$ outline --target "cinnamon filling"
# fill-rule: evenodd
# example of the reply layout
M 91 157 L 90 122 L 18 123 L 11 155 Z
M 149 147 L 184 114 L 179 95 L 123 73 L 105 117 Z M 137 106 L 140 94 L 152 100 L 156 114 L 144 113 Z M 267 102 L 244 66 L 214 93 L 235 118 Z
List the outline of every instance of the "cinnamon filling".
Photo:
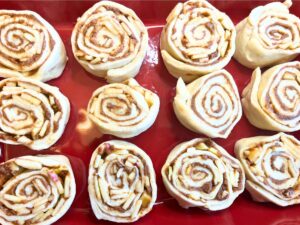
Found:
M 32 15 L 20 14 L 6 14 L 2 13 L 0 16 L 6 16 L 13 19 L 10 23 L 6 24 L 0 25 L 0 29 L 3 33 L 4 26 L 19 24 L 26 26 L 30 26 L 34 30 L 38 32 L 42 35 L 43 39 L 42 48 L 40 49 L 40 53 L 36 53 L 27 58 L 21 59 L 15 58 L 0 51 L 0 56 L 8 60 L 13 64 L 17 66 L 19 71 L 23 72 L 25 67 L 30 66 L 41 58 L 43 54 L 43 52 L 48 44 L 51 52 L 54 48 L 55 42 L 48 30 L 46 34 L 43 33 L 44 31 L 37 27 L 42 27 L 46 29 L 44 25 L 39 21 L 38 21 L 36 17 Z M 18 47 L 24 45 L 25 33 L 26 35 L 29 31 L 25 30 L 21 28 L 15 28 L 20 32 L 21 32 L 23 36 L 17 35 L 19 36 L 13 35 L 13 38 L 17 40 L 17 43 L 9 41 L 8 34 L 14 31 L 13 27 L 4 34 L 7 41 L 5 47 L 3 42 L 1 45 L 9 51 L 16 53 L 23 54 L 27 52 L 33 45 L 36 40 L 31 40 L 27 40 L 27 45 L 25 45 L 25 48 L 18 49 Z M 28 71 L 29 76 L 34 73 L 35 73 L 38 68 Z M 49 43 L 46 43 L 45 36 L 46 35 L 49 37 Z M 35 27 L 31 24 L 39 24 Z M 46 61 L 48 57 L 46 57 L 44 62 Z M 6 67 L 5 64 L 1 66 Z M 16 21 L 14 20 L 19 19 Z M 33 35 L 32 38 L 33 39 Z
M 279 83 L 275 86 L 271 85 L 270 88 L 274 88 L 274 91 L 270 89 L 269 89 L 267 93 L 268 93 L 265 97 L 266 104 L 264 109 L 268 114 L 271 117 L 275 119 L 279 122 L 283 124 L 287 121 L 296 119 L 296 118 L 300 117 L 300 111 L 299 109 L 298 114 L 294 115 L 293 116 L 295 108 L 294 107 L 292 108 L 288 106 L 282 101 L 280 100 L 282 96 L 279 96 Z M 286 86 L 285 86 L 283 95 L 284 95 L 284 98 L 291 102 L 295 102 L 296 98 L 296 94 L 300 99 L 300 93 L 299 91 L 300 89 L 290 85 Z M 280 74 L 282 73 L 285 74 L 283 71 L 287 70 L 292 67 L 286 66 L 280 69 L 277 73 Z M 297 93 L 292 97 L 288 96 L 287 91 Z M 274 93 L 277 100 L 277 101 L 272 99 L 270 95 L 270 93 Z M 278 110 L 273 103 L 274 100 L 275 102 L 279 104 L 280 108 Z M 271 83 L 272 84 L 276 81 L 276 76 L 275 75 Z M 287 113 L 283 113 L 286 112 L 290 112 L 291 116 Z M 281 79 L 284 80 L 284 74 Z M 300 119 L 299 118 L 298 124 L 300 123 Z M 297 106 L 297 103 L 295 103 L 295 106 Z M 283 110 L 283 112 L 282 112 L 279 110 Z M 299 125 L 294 125 L 297 126 Z
M 44 191 L 36 186 L 37 184 L 42 186 L 47 189 L 47 191 L 52 190 L 49 184 L 52 182 L 49 176 L 47 176 L 42 173 L 40 174 L 34 174 L 35 180 L 31 177 L 19 180 L 24 183 L 28 178 L 28 183 L 20 191 L 18 184 L 11 185 L 9 189 L 5 193 L 0 200 L 0 211 L 8 216 L 16 216 L 20 215 L 22 216 L 31 215 L 38 206 L 26 207 L 19 212 L 21 204 L 26 204 L 32 200 L 23 199 L 21 198 L 28 197 L 29 199 L 41 197 L 46 194 Z M 18 176 L 24 174 L 36 171 L 39 171 L 21 167 L 13 161 L 9 161 L 4 163 L 0 164 L 0 191 L 7 185 L 15 179 L 18 179 Z M 57 177 L 60 181 L 60 183 L 64 181 L 69 172 L 67 169 L 62 166 L 58 168 L 44 167 L 42 168 L 51 171 L 53 170 Z M 54 209 L 59 203 L 61 199 L 67 200 L 68 198 L 62 193 L 59 197 L 55 206 L 51 209 L 49 209 L 45 212 L 39 209 L 39 213 L 42 213 L 49 216 L 44 217 L 40 222 L 45 221 L 54 216 L 50 213 L 47 214 L 47 212 Z M 35 224 L 40 220 L 35 217 L 34 218 L 22 221 L 22 224 Z M 50 195 L 48 200 L 43 203 L 45 208 L 49 207 L 52 201 L 54 196 Z M 9 202 L 12 206 L 17 205 L 19 206 L 15 209 L 14 207 L 10 208 L 5 205 L 1 200 Z M 10 221 L 12 224 L 19 225 L 21 221 Z M 20 192 L 17 196 L 16 192 Z
M 229 121 L 235 121 L 238 115 L 233 115 L 233 118 L 231 117 L 222 124 L 218 126 L 205 120 L 197 110 L 197 104 L 201 104 L 202 106 L 201 108 L 211 117 L 215 119 L 221 119 L 225 115 L 221 115 L 218 117 L 214 116 L 210 114 L 209 113 L 205 107 L 205 101 L 207 100 L 205 96 L 201 103 L 196 102 L 197 97 L 201 91 L 202 90 L 198 90 L 192 97 L 191 102 L 191 108 L 196 115 L 204 122 L 210 126 L 217 128 L 222 127 L 227 124 L 227 126 L 220 133 L 220 134 L 224 134 L 229 128 L 231 124 Z M 231 90 L 228 90 L 224 88 L 222 88 L 223 90 L 229 97 L 232 103 L 233 108 L 238 106 L 235 103 L 237 99 L 237 97 L 233 91 L 234 89 L 231 85 L 231 84 L 228 78 L 224 76 L 227 81 L 227 84 L 230 84 L 230 88 Z M 217 109 L 213 112 L 217 113 L 221 111 L 222 110 L 220 101 L 218 101 L 217 104 Z M 211 77 L 206 81 L 208 82 L 215 77 L 220 76 L 219 74 L 215 74 L 217 75 Z M 215 94 L 218 95 L 223 99 L 223 103 L 225 100 L 221 94 L 217 93 Z M 228 110 L 228 106 L 226 103 L 224 113 Z M 222 87 L 221 84 L 214 84 L 214 86 L 218 86 Z M 210 100 L 211 104 L 211 108 L 213 103 L 213 99 Z M 232 95 L 234 95 L 235 98 L 236 96 L 236 99 L 233 99 Z M 212 98 L 214 97 L 213 95 Z
M 134 33 L 130 30 L 131 28 L 126 25 L 122 20 L 118 18 L 118 16 L 125 17 L 131 23 L 132 19 L 134 21 L 137 19 L 130 15 L 129 15 L 114 7 L 103 5 L 97 9 L 89 15 L 90 17 L 102 11 L 99 8 L 107 10 L 105 11 L 110 11 L 114 13 L 111 19 L 113 23 L 117 23 L 123 26 L 127 26 L 121 29 L 125 29 L 124 34 L 119 33 L 113 35 L 117 35 L 120 40 L 120 45 L 116 48 L 109 52 L 107 57 L 97 59 L 99 58 L 90 55 L 78 46 L 78 36 L 81 32 L 85 37 L 85 35 L 91 27 L 93 28 L 92 35 L 89 37 L 92 44 L 96 47 L 102 47 L 109 48 L 113 46 L 112 40 L 107 36 L 103 36 L 108 40 L 107 45 L 103 45 L 98 41 L 97 37 L 97 33 L 103 28 L 105 28 L 105 25 L 102 26 L 97 17 L 96 19 L 95 19 L 88 24 L 84 24 L 84 21 L 79 25 L 77 30 L 75 39 L 77 40 L 75 44 L 77 51 L 81 53 L 76 56 L 82 60 L 89 61 L 94 64 L 98 64 L 120 60 L 128 57 L 135 52 L 139 52 L 141 48 L 141 44 L 138 41 L 138 39 L 142 40 L 144 35 L 144 31 L 140 30 L 140 36 L 138 37 L 134 36 Z M 126 47 L 124 41 L 124 35 L 126 35 L 130 38 L 128 44 L 130 45 L 127 50 L 123 52 Z M 106 54 L 95 48 L 91 49 L 98 54 Z M 84 41 L 83 45 L 87 45 Z M 89 48 L 88 45 L 84 47 Z M 135 26 L 137 24 L 132 24 Z M 139 29 L 139 27 L 136 28 Z
M 55 115 L 62 112 L 62 107 L 59 101 L 49 92 L 29 82 L 21 81 L 25 85 L 32 86 L 33 88 L 37 87 L 37 90 L 32 89 L 40 94 L 42 94 L 48 99 L 52 98 L 54 102 L 49 102 L 53 111 L 54 118 L 52 118 L 51 113 L 45 104 L 34 96 L 29 93 L 26 93 L 29 99 L 28 102 L 32 101 L 34 102 L 29 104 L 37 104 L 41 107 L 44 114 L 44 123 L 48 121 L 53 121 L 53 125 L 52 129 L 50 123 L 44 125 L 45 127 L 41 127 L 41 130 L 44 129 L 43 134 L 39 135 L 34 135 L 30 129 L 30 132 L 24 135 L 27 139 L 27 141 L 33 141 L 46 136 L 51 132 L 56 132 L 59 126 L 61 115 L 55 119 Z M 26 121 L 31 120 L 34 124 L 37 119 L 36 115 L 31 111 L 29 111 L 25 108 L 19 108 L 19 106 L 14 103 L 10 104 L 6 104 L 2 101 L 6 100 L 6 101 L 14 98 L 13 95 L 21 99 L 24 92 L 21 89 L 20 92 L 12 95 L 4 95 L 0 103 L 0 107 L 2 107 L 0 114 L 3 119 L 2 123 L 6 126 L 11 126 L 11 124 L 6 122 L 14 122 L 14 123 L 18 122 L 23 125 L 18 128 L 25 129 L 32 128 L 33 124 L 26 123 Z M 0 130 L 0 139 L 4 140 L 8 140 L 18 142 L 20 135 L 18 135 Z M 9 116 L 5 111 L 10 109 L 14 107 L 18 109 L 16 115 L 18 117 L 17 119 L 7 117 Z M 3 91 L 3 88 L 7 87 L 5 83 L 0 89 L 0 92 Z M 15 84 L 19 87 L 21 87 L 17 85 L 18 81 L 16 79 Z M 16 130 L 17 128 L 12 127 Z M 27 101 L 26 99 L 22 101 Z

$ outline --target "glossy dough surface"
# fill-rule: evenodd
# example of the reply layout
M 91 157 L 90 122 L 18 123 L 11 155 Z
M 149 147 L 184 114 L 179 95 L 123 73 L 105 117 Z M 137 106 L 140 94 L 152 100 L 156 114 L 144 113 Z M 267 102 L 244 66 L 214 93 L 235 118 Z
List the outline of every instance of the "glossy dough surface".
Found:
M 260 136 L 242 139 L 237 142 L 235 146 L 235 153 L 237 157 L 241 162 L 244 168 L 247 178 L 246 187 L 252 196 L 254 200 L 261 202 L 271 202 L 281 206 L 286 206 L 300 203 L 300 175 L 299 171 L 300 163 L 300 141 L 290 135 L 281 133 L 271 136 Z
M 65 67 L 67 59 L 65 47 L 59 35 L 55 29 L 37 13 L 31 11 L 0 10 L 0 77 L 8 78 L 11 77 L 25 77 L 39 80 L 46 81 L 59 77 L 62 73 Z
M 291 0 L 286 0 L 284 3 L 278 2 L 269 3 L 264 6 L 257 7 L 251 11 L 250 15 L 239 23 L 236 27 L 237 32 L 236 45 L 236 50 L 234 58 L 246 67 L 254 69 L 257 67 L 263 67 L 270 66 L 289 61 L 295 58 L 300 52 L 300 19 L 296 16 L 289 13 L 289 9 L 292 4 Z
M 72 34 L 72 49 L 76 59 L 86 70 L 94 75 L 105 78 L 109 83 L 116 82 L 121 82 L 132 77 L 136 76 L 139 71 L 147 50 L 148 42 L 148 33 L 146 28 L 134 11 L 120 4 L 109 1 L 100 1 L 84 13 L 78 20 Z
M 227 138 L 234 126 L 241 119 L 242 111 L 238 90 L 232 76 L 226 70 L 220 70 L 201 77 L 186 85 L 180 77 L 177 82 L 176 93 L 173 104 L 174 110 L 177 117 L 184 126 L 193 131 L 204 134 L 210 137 L 216 137 Z
M 0 164 L 0 224 L 7 225 L 19 225 L 23 224 L 40 225 L 49 225 L 55 222 L 63 216 L 69 209 L 74 199 L 76 192 L 76 185 L 72 169 L 69 160 L 65 156 L 59 155 L 41 155 L 37 156 L 24 156 L 12 159 Z
M 134 137 L 148 129 L 154 122 L 158 114 L 160 102 L 158 95 L 144 88 L 137 83 L 137 81 L 132 78 L 122 83 L 108 84 L 97 89 L 93 94 L 89 102 L 87 111 L 90 119 L 97 125 L 102 133 L 116 135 L 114 136 L 125 138 Z
M 121 223 L 133 222 L 150 212 L 156 200 L 157 194 L 157 187 L 155 177 L 155 172 L 150 158 L 145 152 L 136 146 L 130 143 L 122 141 L 113 140 L 111 141 L 105 142 L 98 146 L 92 156 L 89 169 L 89 179 L 88 190 L 93 211 L 97 218 L 100 219 Z
M 188 82 L 208 73 L 219 70 L 226 66 L 229 62 L 235 51 L 235 41 L 236 33 L 235 28 L 231 20 L 225 13 L 221 12 L 205 0 L 191 0 L 184 3 L 178 3 L 168 16 L 166 24 L 162 32 L 160 46 L 162 55 L 165 65 L 169 72 L 171 74 L 176 77 L 182 77 L 183 80 Z
M 245 178 L 245 174 L 239 161 L 231 156 L 226 150 L 209 139 L 200 138 L 185 142 L 184 142 L 176 146 L 170 153 L 162 169 L 162 173 L 163 181 L 167 190 L 178 202 L 183 208 L 196 207 L 200 207 L 206 210 L 214 211 L 228 208 L 233 202 L 244 190 Z
M 67 98 L 60 92 L 58 88 L 43 83 L 35 80 L 24 78 L 8 78 L 0 81 L 0 142 L 16 145 L 24 145 L 34 150 L 40 150 L 48 148 L 54 144 L 62 135 L 68 121 L 70 112 L 70 104 Z
M 262 74 L 259 68 L 254 71 L 250 82 L 243 91 L 242 96 L 242 103 L 244 112 L 250 123 L 259 128 L 269 130 L 288 132 L 296 131 L 300 129 L 300 62 L 295 61 L 278 65 L 269 69 Z

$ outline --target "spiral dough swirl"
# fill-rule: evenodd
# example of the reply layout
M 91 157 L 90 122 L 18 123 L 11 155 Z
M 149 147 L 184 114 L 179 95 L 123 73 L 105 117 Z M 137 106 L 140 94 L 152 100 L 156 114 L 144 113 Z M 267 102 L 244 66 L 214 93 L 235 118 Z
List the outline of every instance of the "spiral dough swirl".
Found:
M 8 144 L 12 144 L 16 145 L 21 144 L 26 146 L 34 150 L 41 150 L 49 147 L 55 143 L 61 136 L 69 119 L 70 107 L 68 99 L 55 87 L 33 80 L 25 78 L 8 78 L 0 82 L 0 141 Z
M 214 211 L 224 209 L 230 206 L 238 195 L 244 190 L 245 175 L 239 162 L 231 156 L 222 148 L 210 140 L 198 138 L 181 144 L 175 147 L 168 156 L 167 160 L 162 169 L 162 174 L 164 183 L 168 191 L 179 203 L 183 208 L 194 207 L 200 207 L 204 209 Z
M 296 16 L 289 13 L 289 8 L 292 4 L 291 0 L 287 0 L 283 3 L 279 2 L 270 3 L 264 6 L 260 6 L 252 10 L 249 16 L 237 25 L 237 35 L 236 44 L 237 50 L 234 57 L 242 64 L 250 68 L 263 67 L 270 66 L 289 61 L 296 57 L 300 52 L 300 19 Z
M 242 101 L 245 111 L 247 117 L 252 124 L 260 128 L 264 129 L 289 132 L 300 130 L 300 62 L 297 61 L 293 62 L 282 64 L 267 70 L 262 76 L 259 69 L 254 71 L 251 82 L 248 85 L 243 92 L 243 96 Z
M 69 161 L 65 156 L 53 155 L 51 156 L 25 156 L 13 159 L 1 164 L 0 165 L 0 223 L 10 225 L 32 224 L 45 225 L 52 224 L 65 214 L 71 205 L 74 199 L 76 190 L 74 176 Z
M 143 151 L 136 146 L 127 142 L 121 141 L 110 141 L 103 143 L 97 148 L 92 157 L 90 165 L 89 178 L 89 190 L 90 198 L 93 210 L 97 218 L 117 222 L 132 222 L 137 220 L 146 214 L 151 210 L 156 199 L 157 189 L 155 179 L 155 174 L 151 160 Z
M 46 21 L 35 12 L 27 11 L 0 10 L 0 65 L 1 77 L 17 77 L 24 76 L 44 81 L 48 81 L 61 75 L 67 61 L 65 49 L 61 39 L 55 29 Z
M 99 127 L 104 134 L 112 134 L 119 137 L 132 137 L 137 135 L 149 128 L 154 122 L 158 113 L 159 107 L 159 97 L 154 93 L 142 87 L 132 78 L 122 83 L 106 85 L 96 90 L 90 100 L 88 107 L 88 112 L 89 116 Z
M 120 82 L 135 76 L 139 70 L 146 52 L 148 40 L 148 33 L 143 23 L 132 10 L 120 4 L 108 1 L 101 1 L 88 10 L 83 15 L 78 21 L 72 33 L 72 46 L 73 52 L 78 62 L 89 72 L 97 76 L 104 77 L 110 82 Z
M 161 40 L 161 46 L 162 54 L 166 67 L 173 76 L 177 77 L 181 77 L 186 81 L 192 80 L 202 75 L 221 69 L 227 64 L 234 53 L 235 49 L 235 29 L 233 24 L 229 17 L 215 8 L 209 3 L 203 0 L 191 0 L 184 3 L 178 3 L 168 17 L 167 22 L 162 33 Z
M 300 142 L 292 136 L 281 133 L 280 132 L 279 134 L 272 136 L 255 137 L 243 139 L 237 142 L 235 148 L 236 154 L 245 169 L 247 177 L 247 183 L 246 187 L 249 191 L 254 199 L 258 201 L 269 201 L 281 206 L 285 206 L 300 203 L 300 185 L 299 181 L 300 175 L 299 171 L 300 167 L 300 158 L 299 156 Z
M 259 21 L 259 25 L 258 32 L 260 39 L 268 49 L 281 49 L 285 50 L 290 49 L 292 50 L 300 47 L 299 41 L 300 27 L 300 23 L 299 19 L 295 16 L 291 14 L 285 14 L 281 17 L 276 16 L 272 13 L 266 15 Z M 292 22 L 286 22 L 290 20 Z
M 235 125 L 241 119 L 242 112 L 239 95 L 236 85 L 231 75 L 225 70 L 220 70 L 199 78 L 186 86 L 180 78 L 177 83 L 176 94 L 173 105 L 177 117 L 184 126 L 198 133 L 203 133 L 210 137 L 218 137 L 225 138 L 228 136 Z

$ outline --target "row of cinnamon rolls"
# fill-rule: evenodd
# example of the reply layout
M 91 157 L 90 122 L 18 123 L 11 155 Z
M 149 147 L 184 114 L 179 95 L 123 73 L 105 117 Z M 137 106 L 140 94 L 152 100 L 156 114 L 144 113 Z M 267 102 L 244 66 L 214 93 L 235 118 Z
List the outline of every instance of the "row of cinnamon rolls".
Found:
M 199 207 L 205 210 L 214 211 L 228 208 L 244 190 L 245 186 L 255 200 L 261 202 L 271 202 L 280 206 L 288 206 L 300 203 L 300 159 L 299 155 L 300 147 L 300 141 L 289 135 L 283 133 L 279 133 L 273 136 L 261 136 L 242 139 L 237 142 L 235 146 L 236 159 L 220 146 L 208 138 L 197 138 L 177 145 L 170 153 L 161 171 L 163 181 L 167 190 L 178 202 L 183 208 Z M 12 159 L 0 164 L 0 223 L 10 225 L 34 224 L 45 225 L 52 224 L 64 215 L 70 207 L 76 195 L 76 187 L 75 180 L 71 165 L 67 157 L 60 155 L 38 155 L 36 156 L 24 156 Z M 95 216 L 99 219 L 123 223 L 134 222 L 151 211 L 157 199 L 157 188 L 155 171 L 150 157 L 141 149 L 135 145 L 124 141 L 112 140 L 100 144 L 93 153 L 89 166 L 88 189 L 91 205 Z
M 169 72 L 176 77 L 182 77 L 184 81 L 189 82 L 201 76 L 224 68 L 229 62 L 233 55 L 235 59 L 248 68 L 267 67 L 292 60 L 300 53 L 300 19 L 289 12 L 292 2 L 287 0 L 283 3 L 277 2 L 258 7 L 252 10 L 249 16 L 243 20 L 235 27 L 230 18 L 205 0 L 190 0 L 183 3 L 178 3 L 168 16 L 162 32 L 160 45 L 162 57 Z M 121 82 L 137 75 L 145 57 L 148 44 L 148 33 L 146 27 L 133 10 L 115 2 L 101 1 L 86 11 L 78 20 L 73 30 L 71 40 L 73 53 L 77 61 L 89 72 L 97 76 L 103 77 L 109 82 Z M 65 66 L 67 60 L 65 48 L 61 39 L 53 27 L 39 15 L 30 11 L 20 11 L 0 10 L 1 39 L 0 44 L 0 65 L 1 77 L 23 76 L 46 81 L 60 76 Z
M 174 111 L 179 121 L 187 128 L 195 132 L 214 138 L 227 138 L 242 116 L 242 109 L 250 122 L 255 126 L 262 129 L 285 132 L 292 132 L 300 129 L 300 62 L 294 61 L 273 67 L 261 74 L 260 69 L 256 69 L 253 73 L 251 80 L 244 90 L 240 99 L 237 87 L 232 76 L 225 70 L 217 71 L 204 76 L 186 85 L 182 79 L 178 79 L 173 105 Z M 0 140 L 4 143 L 18 145 L 24 145 L 34 150 L 46 149 L 56 143 L 63 133 L 69 118 L 70 110 L 70 104 L 67 98 L 57 88 L 41 82 L 26 78 L 8 78 L 0 81 Z M 105 85 L 95 90 L 88 104 L 87 110 L 88 116 L 97 126 L 103 134 L 109 134 L 123 138 L 128 138 L 136 136 L 150 128 L 155 121 L 159 112 L 160 100 L 157 94 L 143 87 L 132 78 L 121 83 L 116 83 Z

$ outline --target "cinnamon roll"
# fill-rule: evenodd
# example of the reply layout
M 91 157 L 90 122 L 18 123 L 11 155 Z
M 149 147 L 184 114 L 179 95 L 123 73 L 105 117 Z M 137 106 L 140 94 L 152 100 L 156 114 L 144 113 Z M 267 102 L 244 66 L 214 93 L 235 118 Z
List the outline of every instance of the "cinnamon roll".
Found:
M 59 155 L 45 155 L 41 156 L 24 156 L 12 159 L 0 164 L 0 224 L 7 225 L 19 225 L 23 224 L 38 225 L 48 225 L 52 224 L 61 218 L 69 209 L 74 199 L 76 191 L 76 185 L 72 169 L 69 161 L 65 156 Z
M 170 74 L 176 77 L 181 77 L 186 81 L 192 81 L 200 76 L 223 68 L 228 64 L 235 51 L 235 41 L 236 33 L 235 28 L 231 20 L 225 13 L 221 12 L 205 0 L 190 0 L 184 3 L 178 3 L 168 16 L 166 24 L 162 32 L 160 45 L 161 49 L 161 53 L 166 67 Z
M 176 116 L 183 125 L 189 129 L 195 132 L 204 134 L 210 137 L 214 137 L 227 138 L 234 126 L 241 119 L 242 111 L 238 90 L 232 76 L 225 70 L 220 70 L 201 77 L 186 86 L 181 78 L 178 79 L 176 90 L 176 95 L 174 99 L 173 105 Z
M 190 141 L 184 142 L 176 146 L 170 153 L 161 171 L 164 184 L 167 190 L 178 202 L 183 208 L 198 207 L 212 211 L 221 210 L 229 207 L 233 202 L 244 190 L 245 176 L 243 169 L 239 161 L 231 156 L 226 150 L 209 139 L 202 138 L 198 138 Z
M 93 94 L 89 102 L 87 111 L 89 117 L 99 128 L 103 134 L 109 134 L 124 138 L 128 138 L 136 136 L 148 129 L 154 122 L 158 114 L 160 102 L 158 95 L 140 86 L 137 81 L 132 78 L 122 83 L 108 84 L 97 89 Z
M 282 133 L 271 136 L 260 136 L 242 139 L 237 142 L 235 146 L 235 153 L 244 168 L 247 177 L 246 188 L 250 193 L 254 200 L 261 202 L 271 202 L 281 206 L 286 206 L 300 203 L 300 146 L 300 141 L 293 137 L 293 136 Z
M 250 83 L 247 85 L 242 94 L 242 103 L 245 114 L 251 124 L 259 128 L 268 130 L 290 132 L 300 130 L 300 62 L 296 61 L 278 65 L 269 69 L 262 74 L 259 68 L 254 71 Z
M 0 81 L 0 142 L 15 145 L 24 145 L 34 150 L 40 150 L 48 148 L 54 144 L 62 135 L 69 118 L 70 110 L 70 105 L 68 99 L 60 92 L 58 88 L 45 84 L 41 82 L 26 78 L 16 78 L 12 77 Z
M 78 20 L 72 34 L 72 47 L 73 53 L 77 61 L 82 65 L 84 69 L 94 75 L 105 78 L 109 83 L 114 82 L 121 82 L 125 80 L 136 76 L 139 71 L 147 50 L 148 42 L 148 33 L 146 28 L 134 11 L 120 4 L 109 1 L 100 1 L 84 13 Z
M 11 77 L 25 77 L 39 80 L 46 81 L 59 77 L 62 73 L 65 67 L 67 59 L 65 47 L 57 31 L 45 20 L 38 14 L 34 12 L 26 10 L 22 11 L 8 10 L 0 10 L 0 77 L 8 78 Z
M 96 217 L 100 219 L 121 223 L 133 222 L 150 212 L 156 200 L 157 192 L 157 187 L 155 177 L 155 172 L 150 158 L 145 152 L 133 144 L 124 141 L 112 140 L 101 144 L 97 147 L 92 156 L 89 169 L 88 188 L 92 208 Z
M 263 67 L 270 66 L 289 61 L 295 58 L 300 52 L 300 19 L 296 16 L 288 12 L 292 4 L 292 0 L 287 0 L 283 3 L 279 2 L 273 2 L 264 6 L 260 6 L 252 10 L 249 16 L 240 22 L 236 27 L 237 32 L 236 45 L 236 51 L 234 55 L 234 58 L 243 65 L 249 68 Z

